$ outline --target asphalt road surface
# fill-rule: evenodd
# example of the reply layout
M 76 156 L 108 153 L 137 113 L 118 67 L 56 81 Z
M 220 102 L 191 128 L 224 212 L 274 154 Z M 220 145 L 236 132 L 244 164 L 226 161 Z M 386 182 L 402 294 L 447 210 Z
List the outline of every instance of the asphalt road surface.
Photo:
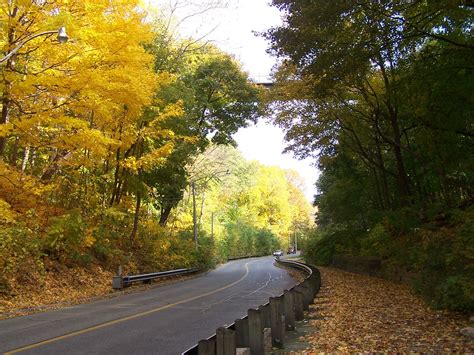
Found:
M 256 307 L 267 302 L 269 297 L 278 295 L 296 283 L 284 269 L 275 266 L 273 257 L 265 257 L 238 260 L 227 263 L 204 275 L 181 282 L 85 304 L 70 307 L 60 310 L 41 313 L 0 321 L 0 352 L 7 354 L 19 353 L 26 354 L 178 354 L 196 344 L 198 340 L 212 335 L 218 327 L 233 323 L 235 319 L 246 315 L 247 309 Z

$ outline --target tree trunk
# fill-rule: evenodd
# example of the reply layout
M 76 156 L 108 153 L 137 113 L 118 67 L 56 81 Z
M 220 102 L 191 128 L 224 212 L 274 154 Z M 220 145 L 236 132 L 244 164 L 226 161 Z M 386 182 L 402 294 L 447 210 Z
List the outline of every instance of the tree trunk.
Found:
M 376 158 L 381 168 L 380 171 L 381 171 L 381 175 L 383 196 L 386 203 L 386 205 L 389 209 L 392 207 L 392 203 L 389 192 L 387 177 L 385 165 L 382 154 L 382 151 L 380 146 L 380 142 L 378 138 L 377 137 L 375 141 L 376 145 Z
M 2 96 L 2 109 L 0 119 L 0 124 L 4 124 L 8 123 L 9 119 L 10 98 L 11 82 L 4 79 L 4 82 Z M 9 49 L 13 48 L 14 45 L 15 35 L 13 28 L 9 28 L 8 33 L 8 43 L 5 44 L 4 48 Z M 0 137 L 0 159 L 2 159 L 5 149 L 7 137 Z M 13 56 L 8 59 L 4 65 L 4 77 L 5 79 L 5 71 L 12 69 L 12 64 Z M 15 8 L 11 14 L 9 14 L 12 20 L 17 14 L 18 9 L 15 5 Z
M 378 63 L 384 82 L 385 88 L 387 98 L 385 102 L 388 112 L 388 117 L 392 130 L 393 142 L 391 143 L 397 167 L 397 172 L 396 176 L 401 205 L 405 205 L 409 202 L 408 199 L 410 193 L 408 177 L 405 166 L 401 149 L 401 132 L 398 119 L 398 108 L 392 103 L 393 95 L 393 89 L 392 84 L 390 81 L 390 77 L 386 71 L 384 58 L 379 54 Z M 395 79 L 392 75 L 391 80 Z
M 115 202 L 116 197 L 118 193 L 118 191 L 120 180 L 119 182 L 120 166 L 119 162 L 120 160 L 120 149 L 119 147 L 116 151 L 116 164 L 114 176 L 114 180 L 112 192 L 110 202 L 110 206 L 113 206 Z
M 159 224 L 164 227 L 167 223 L 171 212 L 172 211 L 172 207 L 170 206 L 166 206 L 162 211 L 160 217 Z
M 25 173 L 26 168 L 29 157 L 30 151 L 30 147 L 29 145 L 25 148 L 22 161 L 21 169 L 22 173 Z
M 201 206 L 199 216 L 199 224 L 202 225 L 203 212 L 205 200 L 205 193 L 203 190 L 201 202 Z
M 139 216 L 141 201 L 141 196 L 140 192 L 137 192 L 136 202 L 136 206 L 134 215 L 133 226 L 132 231 L 130 235 L 130 245 L 132 246 L 137 233 L 139 220 Z
M 394 143 L 393 149 L 396 161 L 397 167 L 397 181 L 399 193 L 401 197 L 401 201 L 402 205 L 408 204 L 408 198 L 410 194 L 409 184 L 405 166 L 401 149 L 400 131 L 398 121 L 396 116 L 395 118 L 395 113 L 390 113 L 390 120 L 392 127 L 394 135 Z
M 10 84 L 8 81 L 4 81 L 4 91 L 2 94 L 2 109 L 0 119 L 0 124 L 4 124 L 8 123 L 8 117 L 10 101 L 9 98 L 9 90 Z M 5 149 L 6 141 L 6 137 L 0 137 L 0 158 L 2 157 Z M 8 66 L 8 62 L 7 60 L 6 66 Z
M 385 210 L 385 207 L 381 191 L 380 186 L 379 180 L 376 169 L 372 167 L 372 170 L 371 168 L 374 177 L 376 188 L 378 200 L 380 208 L 381 211 Z
M 12 167 L 16 167 L 16 166 L 18 155 L 19 138 L 20 137 L 16 136 L 14 141 L 13 146 L 11 150 L 10 159 L 10 165 L 14 166 Z
M 41 181 L 46 182 L 44 181 L 49 181 L 60 168 L 59 163 L 61 160 L 65 160 L 69 158 L 72 154 L 68 151 L 66 150 L 61 152 L 57 152 L 53 159 L 52 159 L 50 164 L 47 168 L 43 173 L 41 177 Z

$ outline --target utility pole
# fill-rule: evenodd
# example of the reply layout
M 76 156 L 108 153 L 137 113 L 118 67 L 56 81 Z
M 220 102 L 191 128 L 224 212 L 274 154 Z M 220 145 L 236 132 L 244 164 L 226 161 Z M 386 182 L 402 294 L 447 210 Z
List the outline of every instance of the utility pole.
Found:
M 294 235 L 294 243 L 295 243 L 294 247 L 295 253 L 298 251 L 297 246 L 297 237 L 296 230 L 295 228 Z
M 197 225 L 196 206 L 195 187 L 195 181 L 192 181 L 191 185 L 192 189 L 193 212 L 193 233 L 195 244 L 196 252 L 198 249 L 198 236 Z
M 214 212 L 212 212 L 211 215 L 211 239 L 213 239 L 214 235 Z

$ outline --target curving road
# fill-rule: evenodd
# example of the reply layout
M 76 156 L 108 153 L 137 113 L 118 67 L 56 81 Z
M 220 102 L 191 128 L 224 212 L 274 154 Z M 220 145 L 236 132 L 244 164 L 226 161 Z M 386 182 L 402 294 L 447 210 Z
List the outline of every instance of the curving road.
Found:
M 67 308 L 62 310 L 41 313 L 0 321 L 0 352 L 7 354 L 19 353 L 24 354 L 75 354 L 178 354 L 214 333 L 217 327 L 232 323 L 235 319 L 244 316 L 248 308 L 253 308 L 268 301 L 269 297 L 281 294 L 285 288 L 289 288 L 296 283 L 285 270 L 274 266 L 272 257 L 237 260 L 227 263 L 200 277 L 169 285 Z

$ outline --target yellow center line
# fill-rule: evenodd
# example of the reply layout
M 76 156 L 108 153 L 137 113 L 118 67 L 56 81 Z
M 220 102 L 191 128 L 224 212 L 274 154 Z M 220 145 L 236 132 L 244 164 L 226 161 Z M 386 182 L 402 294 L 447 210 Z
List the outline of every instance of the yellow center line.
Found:
M 248 276 L 249 272 L 248 265 L 255 261 L 248 261 L 245 265 L 246 272 L 240 279 L 230 284 L 206 293 L 183 300 L 170 304 L 139 313 L 110 321 L 77 331 L 72 332 L 61 336 L 56 337 L 12 350 L 3 354 L 6 355 L 13 354 L 28 350 L 65 339 L 75 336 L 87 333 L 119 323 L 137 318 L 158 312 L 175 306 L 201 298 L 229 288 L 241 282 Z

